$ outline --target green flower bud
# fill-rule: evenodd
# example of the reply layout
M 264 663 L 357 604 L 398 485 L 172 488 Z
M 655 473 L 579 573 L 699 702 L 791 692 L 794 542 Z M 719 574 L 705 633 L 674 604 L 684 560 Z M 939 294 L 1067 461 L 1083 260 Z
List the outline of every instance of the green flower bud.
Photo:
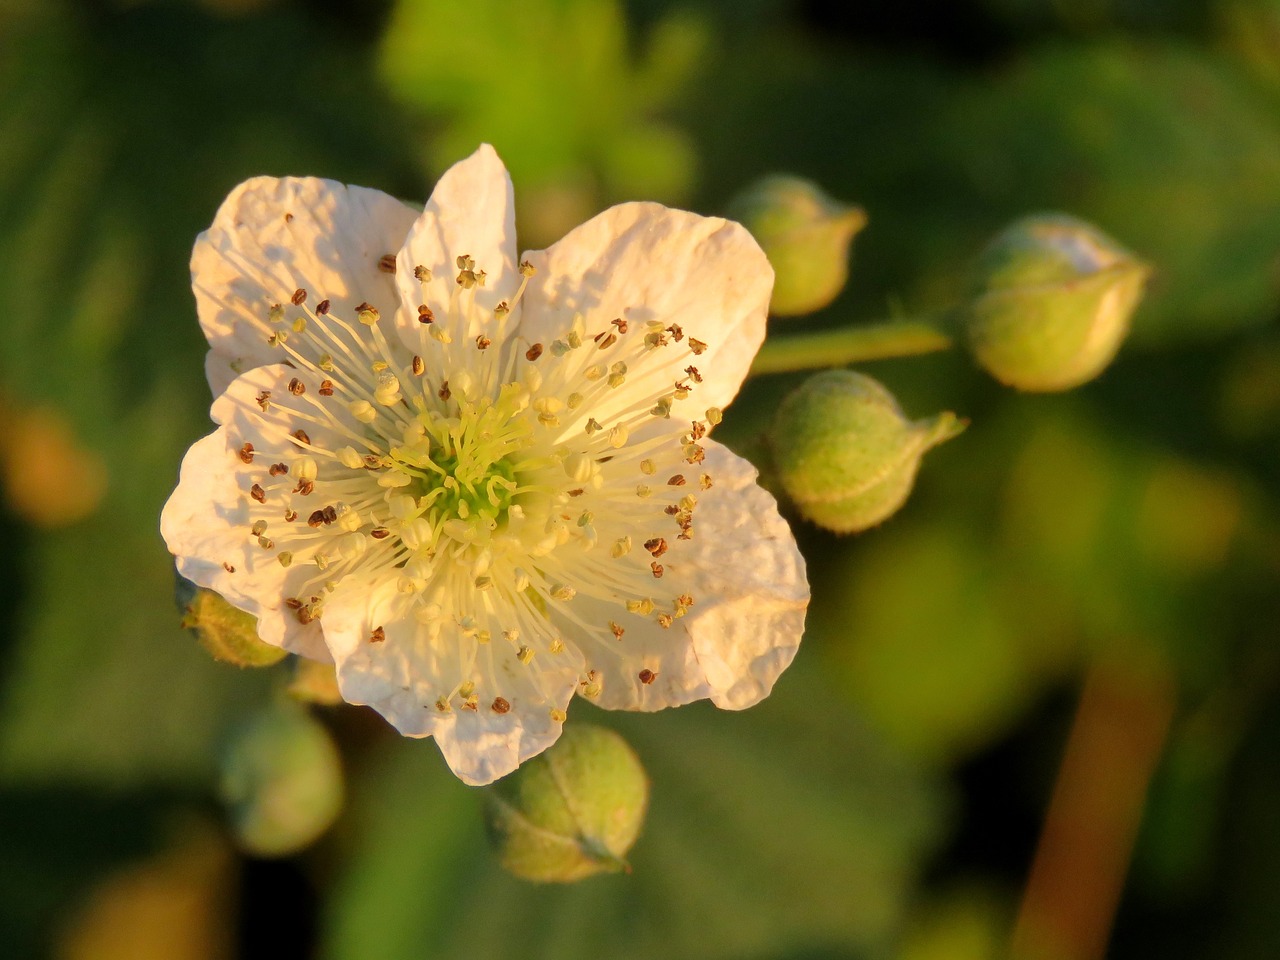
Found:
M 778 316 L 795 316 L 811 313 L 829 304 L 844 288 L 848 275 L 849 248 L 854 235 L 867 223 L 863 209 L 844 205 L 830 198 L 811 182 L 793 176 L 778 175 L 761 179 L 730 202 L 729 215 L 743 224 L 750 231 L 766 254 L 775 271 L 775 283 L 771 300 L 771 313 Z
M 258 637 L 255 617 L 234 607 L 216 592 L 199 587 L 178 575 L 175 591 L 178 607 L 184 612 L 180 624 L 194 633 L 203 647 L 217 660 L 243 667 L 261 667 L 273 665 L 288 655 L 285 650 L 262 642 Z
M 344 783 L 339 755 L 326 729 L 298 705 L 284 701 L 265 710 L 233 734 L 223 759 L 219 788 L 234 833 L 241 846 L 254 855 L 272 857 L 289 855 L 308 846 L 334 822 L 343 805 Z
M 576 723 L 565 728 L 558 743 L 487 789 L 486 814 L 487 829 L 504 868 L 520 878 L 540 882 L 573 882 L 597 873 L 629 869 L 623 858 L 638 837 L 648 805 L 648 780 L 637 756 L 619 735 L 606 729 Z
M 960 433 L 967 424 L 948 411 L 926 420 L 913 421 L 906 418 L 893 395 L 874 379 L 852 371 L 839 369 L 816 374 L 784 399 L 775 416 L 769 433 L 775 470 L 784 490 L 807 519 L 836 533 L 854 533 L 884 521 L 901 507 L 910 493 L 921 458 L 926 451 Z
M 1095 227 L 1077 218 L 1060 214 L 1041 214 L 1018 220 L 996 237 L 980 256 L 974 270 L 969 302 L 963 309 L 968 345 L 981 366 L 1003 383 L 1025 391 L 1055 391 L 1073 388 L 1095 377 L 1111 362 L 1127 335 L 1133 313 L 1141 297 L 1149 268 Z

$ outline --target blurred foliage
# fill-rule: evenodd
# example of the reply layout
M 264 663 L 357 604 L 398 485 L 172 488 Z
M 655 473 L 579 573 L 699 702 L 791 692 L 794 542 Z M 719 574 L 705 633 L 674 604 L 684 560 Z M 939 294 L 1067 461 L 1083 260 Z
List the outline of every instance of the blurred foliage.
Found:
M 699 707 L 635 718 L 572 710 L 625 733 L 651 773 L 654 805 L 627 874 L 546 890 L 504 876 L 484 848 L 477 795 L 452 779 L 431 746 L 398 739 L 359 710 L 328 713 L 350 780 L 351 802 L 327 840 L 295 863 L 317 930 L 272 896 L 299 957 L 482 955 L 971 959 L 1001 956 L 1035 840 L 1014 828 L 1043 815 L 1081 675 L 1098 658 L 1168 660 L 1178 676 L 1179 708 L 1150 796 L 1109 957 L 1274 957 L 1280 948 L 1280 765 L 1280 592 L 1280 6 L 1272 0 L 985 0 L 868 5 L 772 0 L 528 0 L 525 4 L 236 0 L 33 3 L 0 2 L 0 443 L 3 468 L 0 664 L 0 929 L 15 957 L 147 955 L 146 932 L 162 926 L 183 942 L 254 957 L 264 950 L 249 926 L 266 908 L 237 898 L 259 869 L 208 824 L 220 749 L 232 724 L 268 703 L 293 676 L 289 663 L 251 674 L 213 663 L 181 628 L 156 519 L 186 445 L 209 429 L 200 337 L 186 281 L 189 247 L 232 185 L 253 173 L 319 174 L 420 200 L 443 168 L 488 139 L 514 172 L 524 242 L 537 247 L 613 200 L 655 198 L 714 213 L 755 178 L 779 171 L 808 178 L 869 212 L 846 291 L 808 324 L 819 327 L 948 305 L 981 245 L 1010 219 L 1035 210 L 1063 210 L 1092 220 L 1154 266 L 1154 280 L 1118 364 L 1074 396 L 1031 398 L 1004 392 L 955 355 L 876 365 L 908 410 L 953 409 L 973 420 L 966 436 L 930 455 L 906 511 L 875 532 L 842 540 L 796 521 L 816 587 L 809 636 L 773 698 L 741 716 Z M 749 450 L 795 377 L 751 382 L 718 435 Z
M 703 704 L 653 715 L 613 716 L 576 704 L 578 719 L 606 718 L 626 735 L 642 757 L 652 780 L 652 807 L 642 836 L 629 858 L 633 872 L 568 887 L 529 885 L 504 874 L 491 858 L 476 855 L 483 843 L 477 795 L 453 779 L 437 760 L 409 742 L 386 743 L 353 803 L 344 859 L 348 864 L 322 957 L 340 960 L 377 956 L 389 960 L 470 952 L 480 955 L 707 958 L 783 955 L 801 949 L 850 949 L 883 944 L 896 927 L 924 853 L 936 839 L 947 808 L 936 784 L 882 745 L 841 701 L 825 677 L 797 667 L 796 682 L 746 714 L 719 713 Z M 794 739 L 802 725 L 810 735 Z
M 611 201 L 641 198 L 672 202 L 687 197 L 694 171 L 694 155 L 688 135 L 660 119 L 692 81 L 709 39 L 698 18 L 673 12 L 650 29 L 642 56 L 635 56 L 622 6 L 614 0 L 478 0 L 463 5 L 444 0 L 400 0 L 386 32 L 381 53 L 381 67 L 390 91 L 429 121 L 426 152 L 439 169 L 470 153 L 478 142 L 493 142 L 522 189 L 517 192 L 523 244 L 543 247 Z

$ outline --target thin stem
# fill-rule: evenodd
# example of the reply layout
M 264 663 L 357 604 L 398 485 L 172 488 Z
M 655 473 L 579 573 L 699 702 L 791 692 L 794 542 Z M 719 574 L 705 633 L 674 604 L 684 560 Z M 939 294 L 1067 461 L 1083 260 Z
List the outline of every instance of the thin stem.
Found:
M 786 335 L 766 340 L 751 367 L 750 374 L 757 375 L 841 366 L 858 362 L 924 354 L 949 349 L 954 342 L 937 321 L 889 321 L 810 333 Z
M 1173 674 L 1158 655 L 1146 663 L 1096 663 L 1088 671 L 1014 930 L 1010 955 L 1017 960 L 1102 960 L 1105 954 L 1151 780 L 1165 745 L 1175 707 L 1176 692 Z

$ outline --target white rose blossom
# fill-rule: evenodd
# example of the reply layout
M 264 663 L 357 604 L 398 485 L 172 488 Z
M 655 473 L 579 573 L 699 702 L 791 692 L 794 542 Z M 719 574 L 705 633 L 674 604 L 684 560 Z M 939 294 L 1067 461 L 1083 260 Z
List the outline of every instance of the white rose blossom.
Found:
M 764 698 L 797 651 L 809 596 L 804 561 L 772 497 L 756 484 L 754 468 L 707 436 L 745 377 L 763 338 L 773 274 L 759 247 L 740 225 L 642 202 L 613 206 L 547 249 L 516 256 L 512 184 L 497 154 L 487 146 L 446 172 L 421 214 L 377 191 L 312 178 L 255 178 L 235 188 L 193 250 L 192 273 L 199 318 L 211 346 L 206 366 L 217 430 L 191 446 L 160 524 L 182 575 L 257 617 L 262 640 L 307 657 L 334 662 L 343 698 L 376 708 L 404 735 L 435 738 L 450 767 L 465 782 L 482 785 L 504 775 L 557 740 L 574 693 L 610 709 L 655 710 L 707 697 L 724 708 L 742 709 Z

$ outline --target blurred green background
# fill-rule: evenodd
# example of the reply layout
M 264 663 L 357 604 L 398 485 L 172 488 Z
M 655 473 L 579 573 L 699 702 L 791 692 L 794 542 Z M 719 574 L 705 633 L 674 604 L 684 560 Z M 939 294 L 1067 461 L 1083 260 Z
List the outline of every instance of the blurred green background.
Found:
M 414 960 L 447 956 L 893 960 L 1273 958 L 1280 954 L 1280 40 L 1277 0 L 907 0 L 885 5 L 793 0 L 201 0 L 0 0 L 0 594 L 0 953 L 17 958 Z M 797 662 L 765 704 L 740 716 L 698 706 L 653 716 L 607 715 L 579 702 L 570 715 L 615 727 L 635 745 L 652 777 L 653 807 L 630 873 L 558 889 L 505 877 L 484 845 L 477 794 L 455 782 L 432 745 L 398 739 L 376 716 L 351 708 L 318 711 L 341 748 L 349 801 L 336 826 L 308 852 L 277 861 L 237 852 L 213 795 L 221 743 L 288 680 L 288 665 L 247 672 L 213 662 L 179 626 L 157 518 L 187 444 L 209 430 L 203 351 L 186 272 L 191 243 L 232 185 L 256 173 L 320 175 L 422 200 L 441 171 L 485 140 L 495 144 L 514 175 L 523 246 L 538 248 L 613 201 L 649 198 L 712 214 L 759 175 L 794 172 L 868 211 L 846 292 L 819 316 L 775 322 L 774 335 L 939 309 L 961 292 L 965 268 L 990 234 L 1021 213 L 1058 208 L 1092 220 L 1154 265 L 1155 275 L 1121 359 L 1096 383 L 1062 396 L 1023 396 L 996 386 L 959 353 L 867 365 L 915 416 L 949 408 L 973 420 L 967 434 L 928 456 L 913 500 L 883 528 L 841 539 L 796 521 L 815 587 L 810 626 Z M 749 446 L 797 375 L 755 379 L 727 415 L 723 436 Z

